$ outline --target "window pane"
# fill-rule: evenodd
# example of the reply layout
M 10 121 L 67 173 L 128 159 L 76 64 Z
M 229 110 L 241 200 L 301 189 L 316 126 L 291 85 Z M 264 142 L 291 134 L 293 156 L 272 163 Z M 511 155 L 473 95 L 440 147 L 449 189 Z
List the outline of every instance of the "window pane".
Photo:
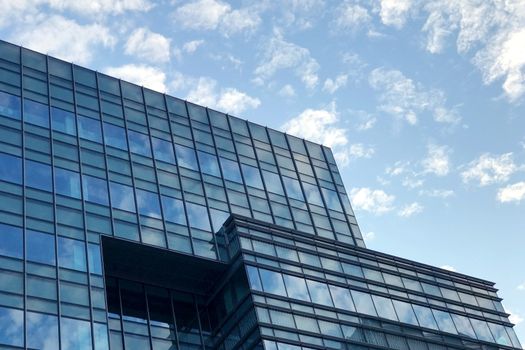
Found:
M 219 157 L 220 159 L 220 163 L 224 178 L 228 180 L 240 183 L 242 183 L 242 179 L 238 163 L 231 160 L 225 158 Z
M 211 154 L 200 151 L 197 151 L 198 155 L 200 167 L 202 172 L 211 175 L 219 177 L 221 176 L 220 173 L 219 165 L 216 156 Z
M 420 326 L 434 329 L 438 329 L 437 325 L 434 319 L 431 311 L 430 308 L 425 307 L 417 305 L 412 305 L 415 312 L 420 325 Z
M 206 207 L 199 205 L 191 203 L 186 203 L 187 214 L 190 226 L 196 228 L 208 231 L 212 230 L 211 229 L 209 219 Z
M 411 304 L 404 302 L 396 300 L 392 300 L 393 303 L 400 322 L 402 322 L 414 325 L 418 325 L 417 319 L 411 306 Z
M 17 258 L 23 258 L 23 234 L 21 228 L 9 225 L 0 224 L 0 255 L 2 255 Z
M 325 188 L 321 188 L 326 204 L 328 208 L 337 211 L 342 212 L 342 208 L 337 194 L 335 191 L 329 190 Z
M 52 177 L 51 166 L 42 163 L 36 162 L 29 160 L 25 161 L 26 186 L 48 191 L 52 191 Z
M 362 292 L 352 290 L 351 292 L 357 311 L 357 312 L 369 315 L 372 315 L 377 316 L 377 315 L 375 308 L 370 295 Z
M 21 108 L 20 97 L 5 93 L 0 91 L 0 115 L 1 115 L 16 119 L 20 119 L 21 115 Z
M 306 283 L 304 279 L 289 275 L 284 274 L 284 280 L 289 297 L 292 298 L 301 300 L 306 301 L 310 301 L 310 299 L 307 288 Z
M 84 198 L 87 201 L 104 205 L 108 205 L 109 203 L 107 188 L 107 184 L 106 180 L 86 175 L 83 175 L 82 181 Z
M 243 175 L 247 185 L 250 186 L 261 189 L 264 189 L 260 173 L 258 168 L 243 164 L 241 164 L 241 167 Z
M 262 171 L 265 184 L 268 191 L 282 195 L 284 195 L 284 191 L 282 187 L 279 175 L 264 170 Z
M 24 121 L 33 124 L 48 128 L 49 126 L 49 108 L 48 106 L 28 99 L 24 99 Z
M 175 149 L 176 151 L 177 159 L 179 166 L 180 166 L 194 170 L 198 170 L 197 167 L 197 161 L 195 153 L 196 152 L 192 149 L 184 146 L 178 145 L 176 145 Z
M 333 302 L 332 302 L 328 288 L 326 284 L 310 280 L 306 280 L 308 288 L 312 301 L 312 302 L 324 305 L 330 306 L 334 306 Z
M 136 193 L 137 197 L 137 201 L 139 214 L 143 215 L 157 218 L 161 218 L 161 214 L 158 194 L 151 192 L 137 189 Z
M 58 335 L 58 320 L 56 316 L 47 315 L 31 312 L 27 312 L 27 346 L 30 348 L 46 350 L 57 349 L 59 348 Z
M 2 180 L 19 184 L 23 183 L 22 182 L 22 163 L 20 158 L 2 153 L 0 153 L 0 180 Z
M 55 189 L 56 193 L 76 198 L 81 198 L 80 187 L 80 175 L 75 172 L 59 168 L 55 168 Z
M 505 330 L 505 327 L 501 325 L 492 323 L 489 322 L 488 324 L 493 335 L 497 343 L 502 345 L 511 346 L 512 346 L 512 344 Z
M 175 164 L 175 158 L 171 142 L 155 138 L 152 138 L 153 150 L 154 156 L 156 160 L 159 160 L 174 164 Z
M 72 269 L 82 271 L 86 271 L 86 260 L 85 243 L 80 241 L 62 237 L 58 237 L 58 251 L 59 265 L 60 267 Z
M 471 318 L 471 323 L 477 336 L 477 339 L 486 341 L 490 342 L 494 342 L 494 340 L 487 324 L 487 322 Z
M 321 334 L 326 335 L 328 335 L 336 337 L 342 337 L 341 327 L 338 324 L 319 320 L 319 325 L 321 332 Z
M 61 324 L 61 340 L 62 348 L 67 349 L 92 349 L 91 336 L 91 330 L 90 323 L 86 321 L 82 321 L 68 318 L 62 317 L 60 322 Z
M 340 308 L 344 310 L 351 311 L 355 311 L 354 305 L 351 296 L 350 291 L 347 289 L 332 285 L 329 285 L 331 295 L 335 305 L 335 307 Z
M 125 129 L 112 124 L 107 123 L 103 123 L 104 127 L 104 138 L 105 142 L 108 146 L 112 146 L 123 150 L 127 150 L 127 146 Z
M 286 191 L 288 197 L 302 201 L 304 201 L 304 199 L 301 188 L 299 182 L 299 181 L 287 177 L 283 177 L 283 180 Z
M 78 120 L 79 136 L 82 138 L 96 142 L 101 143 L 102 141 L 102 137 L 101 126 L 100 121 L 82 116 L 78 116 Z
M 72 135 L 76 135 L 75 115 L 71 112 L 66 111 L 58 108 L 52 107 L 51 110 L 52 122 L 52 126 L 53 130 L 62 132 L 68 134 Z
M 279 273 L 263 269 L 259 269 L 261 279 L 263 288 L 265 292 L 282 296 L 286 296 L 286 292 L 285 287 L 283 281 L 282 275 Z
M 253 289 L 259 291 L 263 291 L 262 286 L 258 272 L 258 269 L 252 266 L 247 265 L 249 266 L 246 267 L 250 286 Z
M 100 246 L 96 244 L 90 243 L 88 243 L 88 257 L 89 269 L 90 273 L 92 273 L 102 275 L 102 265 L 100 251 Z
M 457 332 L 451 317 L 449 313 L 433 309 L 432 310 L 433 314 L 437 322 L 438 326 L 441 331 L 457 334 Z
M 179 224 L 186 225 L 186 219 L 184 210 L 184 206 L 182 201 L 171 197 L 162 196 L 162 203 L 165 220 L 171 222 L 177 223 Z
M 151 157 L 151 148 L 149 144 L 149 136 L 132 130 L 128 130 L 129 146 L 129 150 L 134 153 L 140 154 L 147 157 Z
M 375 295 L 372 296 L 374 304 L 378 313 L 378 316 L 381 317 L 392 320 L 396 321 L 398 320 L 393 306 L 391 300 L 387 298 Z
M 0 344 L 16 346 L 24 346 L 24 326 L 23 328 L 24 320 L 23 311 L 13 309 L 9 308 L 0 307 Z
M 51 265 L 55 265 L 55 236 L 35 231 L 27 230 L 26 233 L 26 246 L 27 260 Z
M 110 187 L 111 203 L 112 207 L 132 212 L 136 212 L 135 204 L 134 200 L 133 189 L 129 186 L 124 185 L 116 183 L 110 182 Z

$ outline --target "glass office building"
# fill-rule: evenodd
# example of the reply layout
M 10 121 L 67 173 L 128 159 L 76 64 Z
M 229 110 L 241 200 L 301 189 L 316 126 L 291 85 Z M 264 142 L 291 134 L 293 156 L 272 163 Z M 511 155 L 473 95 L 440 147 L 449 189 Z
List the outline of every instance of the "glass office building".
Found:
M 338 349 L 398 349 L 402 350 L 503 349 L 521 348 L 492 282 L 456 273 L 366 249 L 334 159 L 329 148 L 267 128 L 4 42 L 0 42 L 0 349 L 86 350 L 251 349 L 281 350 Z

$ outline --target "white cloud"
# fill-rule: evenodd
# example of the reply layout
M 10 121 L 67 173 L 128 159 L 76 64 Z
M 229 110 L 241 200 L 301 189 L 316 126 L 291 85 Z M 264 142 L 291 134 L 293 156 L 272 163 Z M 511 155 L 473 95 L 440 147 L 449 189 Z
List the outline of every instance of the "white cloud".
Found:
M 516 287 L 517 289 L 521 291 L 525 291 L 525 282 L 523 283 L 522 283 Z
M 457 272 L 457 271 L 453 266 L 449 265 L 444 265 L 439 268 L 443 269 L 453 272 Z
M 402 217 L 410 217 L 416 214 L 421 213 L 423 209 L 422 205 L 416 202 L 413 202 L 413 203 L 406 205 L 398 211 L 398 215 Z
M 481 155 L 478 159 L 472 161 L 466 165 L 467 169 L 460 174 L 465 183 L 473 181 L 479 183 L 479 186 L 484 186 L 496 183 L 502 183 L 508 181 L 509 178 L 518 168 L 514 162 L 512 153 L 507 153 L 496 156 L 486 153 Z
M 516 325 L 520 324 L 525 319 L 519 314 L 514 312 L 503 304 L 502 304 L 504 309 L 506 313 L 510 314 L 509 319 L 510 322 Z
M 295 90 L 290 84 L 286 84 L 279 90 L 278 94 L 283 97 L 294 97 L 296 94 Z
M 412 0 L 381 0 L 380 5 L 380 17 L 383 24 L 392 26 L 396 28 L 401 28 L 405 23 L 407 19 L 408 13 L 412 5 Z
M 322 16 L 319 15 L 324 12 L 325 0 L 282 0 L 275 3 L 282 12 L 282 18 L 279 18 L 279 23 L 284 26 L 292 28 L 295 30 L 302 30 L 312 28 L 316 22 L 320 20 Z
M 403 75 L 403 73 L 397 70 L 388 70 L 384 68 L 376 68 L 369 74 L 369 83 L 371 87 L 379 92 L 379 109 L 413 125 L 417 123 L 419 118 L 418 114 L 425 112 L 430 113 L 436 122 L 454 124 L 459 122 L 460 117 L 457 111 L 446 107 L 446 100 L 444 92 L 438 89 L 427 89 L 422 85 Z
M 195 103 L 217 109 L 227 113 L 238 114 L 243 112 L 248 109 L 255 109 L 260 105 L 261 101 L 257 98 L 252 97 L 234 88 L 228 88 L 218 89 L 216 80 L 202 77 L 193 82 L 194 88 L 190 90 L 187 96 L 187 99 Z
M 515 201 L 519 203 L 525 198 L 525 182 L 517 182 L 519 183 L 512 184 L 500 189 L 497 194 L 497 200 L 503 203 Z
M 187 53 L 194 53 L 199 47 L 203 45 L 205 41 L 203 40 L 193 40 L 183 44 L 182 50 Z
M 446 146 L 439 146 L 430 144 L 427 149 L 427 157 L 422 161 L 423 173 L 429 173 L 434 174 L 438 176 L 444 176 L 448 174 L 450 170 L 450 162 L 449 157 L 450 149 Z
M 402 185 L 410 189 L 414 189 L 423 186 L 424 182 L 424 180 L 422 179 L 418 179 L 414 177 L 405 177 L 402 182 Z
M 352 161 L 361 158 L 371 158 L 375 153 L 375 149 L 372 147 L 368 147 L 360 143 L 355 143 L 346 148 L 340 149 L 335 152 L 334 156 L 339 166 L 344 167 L 348 165 Z
M 347 85 L 348 75 L 344 74 L 340 74 L 333 80 L 330 78 L 326 79 L 324 83 L 323 90 L 328 92 L 331 94 L 335 93 L 337 90 Z
M 377 121 L 377 118 L 375 117 L 369 117 L 359 124 L 358 123 L 357 130 L 360 131 L 364 131 L 373 128 Z
M 451 197 L 455 195 L 454 191 L 452 190 L 436 189 L 432 189 L 434 190 L 421 190 L 419 191 L 419 195 L 431 197 L 443 198 L 443 199 Z
M 74 1 L 64 0 L 47 0 L 46 3 L 48 3 L 51 8 L 64 11 L 67 10 L 73 11 L 81 15 L 117 15 L 125 13 L 123 12 L 134 11 L 145 12 L 150 10 L 154 6 L 151 2 L 144 0 L 78 0 Z
M 112 48 L 116 42 L 116 38 L 112 36 L 109 29 L 99 24 L 81 25 L 74 21 L 61 16 L 55 15 L 48 17 L 41 15 L 30 19 L 30 23 L 26 23 L 18 27 L 14 32 L 12 36 L 13 41 L 33 50 L 49 54 L 59 58 L 79 64 L 86 64 L 90 62 L 92 58 L 96 53 L 96 46 Z
M 127 64 L 119 67 L 108 67 L 103 71 L 107 74 L 140 85 L 142 85 L 156 91 L 163 92 L 167 91 L 165 83 L 166 77 L 165 73 L 160 70 L 150 66 L 142 65 Z
M 390 166 L 385 169 L 385 173 L 388 175 L 392 176 L 396 176 L 400 175 L 409 171 L 410 162 L 396 161 L 393 166 Z
M 365 233 L 362 235 L 365 242 L 369 242 L 375 240 L 376 236 L 375 232 L 371 232 L 373 231 Z
M 350 192 L 350 196 L 352 204 L 355 209 L 370 212 L 374 214 L 379 215 L 390 211 L 394 209 L 393 204 L 396 196 L 389 195 L 382 190 L 373 190 L 369 188 L 363 187 L 365 188 L 353 188 Z
M 142 27 L 137 29 L 132 32 L 125 45 L 125 53 L 129 55 L 133 55 L 143 60 L 155 63 L 164 63 L 170 61 L 170 39 L 167 38 L 160 34 L 152 32 L 147 28 Z
M 254 82 L 262 84 L 274 75 L 277 71 L 285 69 L 293 69 L 295 74 L 300 78 L 307 88 L 314 88 L 318 83 L 319 79 L 317 73 L 319 66 L 316 60 L 311 57 L 309 50 L 293 43 L 285 41 L 280 33 L 276 32 L 274 36 L 264 46 L 263 60 L 256 68 L 254 72 L 256 77 Z
M 335 14 L 334 24 L 337 30 L 346 30 L 355 31 L 359 29 L 368 25 L 371 21 L 371 17 L 367 9 L 361 6 L 350 1 L 343 1 L 335 10 Z

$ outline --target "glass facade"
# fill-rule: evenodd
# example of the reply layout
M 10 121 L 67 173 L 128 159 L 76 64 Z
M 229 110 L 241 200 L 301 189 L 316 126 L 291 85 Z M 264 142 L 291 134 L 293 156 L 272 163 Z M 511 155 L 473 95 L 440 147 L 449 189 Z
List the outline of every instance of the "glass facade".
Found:
M 460 348 L 520 348 L 492 283 L 366 250 L 331 149 L 166 95 L 0 41 L 0 349 L 270 349 L 381 348 L 409 349 Z

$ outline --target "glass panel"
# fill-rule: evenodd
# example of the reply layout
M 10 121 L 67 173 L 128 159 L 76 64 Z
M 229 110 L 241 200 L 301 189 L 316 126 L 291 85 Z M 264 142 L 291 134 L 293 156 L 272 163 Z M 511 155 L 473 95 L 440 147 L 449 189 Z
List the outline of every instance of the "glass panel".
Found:
M 318 303 L 324 305 L 330 306 L 334 306 L 334 305 L 331 299 L 329 290 L 326 284 L 310 280 L 306 280 L 308 288 L 313 303 Z
M 139 214 L 143 215 L 157 218 L 161 218 L 161 214 L 158 194 L 151 192 L 138 189 L 136 191 L 138 208 Z
M 9 225 L 1 224 L 0 222 L 0 255 L 2 255 L 17 258 L 23 258 L 23 234 L 21 228 Z
M 172 145 L 170 142 L 156 138 L 152 138 L 153 150 L 154 156 L 156 160 L 164 161 L 170 163 L 175 164 L 175 158 Z
M 31 312 L 27 312 L 26 318 L 27 328 L 27 346 L 34 349 L 49 350 L 59 349 L 58 334 L 58 320 L 56 316 L 47 315 Z
M 129 186 L 124 185 L 116 183 L 110 182 L 110 187 L 111 203 L 112 207 L 128 211 L 136 212 L 135 204 L 134 200 L 133 189 Z
M 292 298 L 301 300 L 306 301 L 310 301 L 310 299 L 307 288 L 306 283 L 304 279 L 289 275 L 284 274 L 284 280 L 289 297 Z
M 451 315 L 457 330 L 459 334 L 473 338 L 476 338 L 474 331 L 472 327 L 468 318 L 463 316 L 452 313 L 451 314 Z
M 48 106 L 28 99 L 24 99 L 24 121 L 33 124 L 48 128 L 49 126 L 49 108 Z
M 182 201 L 171 197 L 162 196 L 162 203 L 164 215 L 164 219 L 167 221 L 177 223 L 182 225 L 186 225 L 186 219 L 184 210 L 184 206 Z
M 337 337 L 342 337 L 341 327 L 338 324 L 319 320 L 320 321 L 318 321 L 321 332 L 321 334 L 326 335 Z
M 441 295 L 439 287 L 436 286 L 431 284 L 425 283 L 423 281 L 422 285 L 424 292 L 432 295 L 441 297 Z
M 250 287 L 253 289 L 258 291 L 262 291 L 262 285 L 259 277 L 258 270 L 258 269 L 252 266 L 246 266 Z
M 195 344 L 201 344 L 199 332 L 199 320 L 195 304 L 191 295 L 184 293 L 176 292 L 172 292 L 172 297 L 173 307 L 175 311 L 175 315 L 177 327 L 177 332 L 179 343 L 183 349 L 188 343 Z M 200 349 L 200 347 L 193 345 L 190 349 Z
M 401 301 L 396 300 L 392 300 L 393 303 L 400 322 L 406 323 L 418 326 L 418 323 L 414 312 L 412 308 L 411 304 Z
M 51 110 L 52 122 L 52 126 L 53 130 L 61 132 L 72 135 L 77 135 L 75 120 L 75 116 L 72 112 L 66 111 L 52 106 Z
M 52 191 L 52 177 L 51 166 L 29 160 L 25 161 L 26 186 L 35 188 L 40 189 L 46 191 Z
M 2 180 L 19 184 L 23 183 L 22 182 L 22 163 L 20 158 L 2 153 L 0 153 L 0 180 Z
M 438 328 L 433 316 L 430 308 L 425 307 L 417 305 L 412 305 L 415 312 L 420 325 L 420 326 L 438 330 Z
M 24 318 L 23 311 L 9 308 L 0 307 L 0 344 L 16 346 L 24 346 Z
M 16 119 L 20 119 L 21 115 L 21 108 L 20 97 L 5 93 L 0 91 L 0 115 L 1 115 Z
M 332 285 L 329 285 L 331 295 L 335 305 L 335 307 L 340 308 L 347 311 L 355 311 L 355 309 L 350 292 L 347 288 L 344 288 Z
M 471 323 L 477 336 L 477 339 L 486 341 L 490 342 L 494 342 L 494 339 L 487 324 L 487 322 L 476 319 L 471 318 Z
M 295 322 L 297 326 L 298 329 L 307 331 L 319 333 L 319 328 L 318 324 L 316 320 L 308 317 L 298 316 L 300 315 L 294 315 Z
M 55 236 L 35 231 L 27 230 L 26 233 L 26 248 L 27 260 L 51 265 L 55 265 Z
M 373 303 L 370 295 L 362 292 L 352 290 L 351 292 L 356 308 L 357 312 L 362 313 L 369 315 L 372 315 L 377 316 L 377 314 Z
M 339 198 L 336 192 L 325 188 L 321 188 L 326 204 L 328 208 L 337 211 L 342 212 L 342 208 L 340 203 Z
M 80 175 L 75 172 L 59 168 L 55 168 L 55 190 L 57 194 L 59 194 L 76 198 L 81 198 L 80 183 Z
M 96 142 L 101 143 L 102 141 L 102 137 L 101 126 L 100 121 L 82 116 L 78 116 L 78 120 L 79 136 L 82 138 Z
M 151 157 L 151 151 L 149 137 L 148 135 L 137 132 L 128 129 L 129 146 L 131 152 L 149 157 Z
M 89 322 L 73 319 L 62 317 L 60 322 L 61 326 L 61 342 L 62 348 L 67 349 L 92 349 L 91 336 L 91 327 Z
M 276 325 L 286 327 L 290 327 L 294 328 L 295 327 L 294 320 L 291 314 L 284 312 L 274 310 L 270 310 L 270 315 L 272 323 Z
M 261 279 L 263 288 L 265 292 L 282 296 L 286 296 L 286 292 L 282 276 L 280 273 L 275 272 L 263 269 L 259 269 Z
M 184 146 L 178 145 L 176 145 L 175 149 L 176 151 L 177 159 L 179 166 L 180 166 L 194 170 L 198 170 L 197 167 L 197 161 L 195 153 L 196 152 L 192 149 Z
M 100 246 L 96 244 L 90 243 L 88 243 L 88 257 L 89 269 L 90 273 L 92 273 L 102 275 L 102 264 L 100 250 Z
M 84 198 L 86 201 L 100 204 L 105 205 L 109 205 L 108 189 L 106 180 L 86 175 L 83 175 L 82 181 Z
M 107 326 L 103 324 L 95 323 L 93 324 L 94 328 L 94 334 L 95 350 L 107 350 L 109 345 L 108 344 L 108 335 Z
M 365 338 L 363 333 L 361 329 L 352 326 L 342 325 L 342 329 L 344 338 L 348 340 L 352 340 L 358 342 L 365 342 Z
M 265 184 L 268 191 L 282 195 L 284 195 L 284 192 L 279 175 L 264 170 L 262 171 Z
M 105 142 L 108 146 L 112 146 L 123 150 L 127 150 L 127 146 L 125 129 L 112 124 L 107 123 L 103 123 L 104 127 L 104 138 Z
M 398 320 L 391 300 L 387 298 L 375 295 L 372 295 L 373 301 L 379 316 L 388 319 L 396 321 Z
M 441 331 L 457 334 L 457 332 L 451 317 L 449 313 L 438 310 L 432 309 L 432 311 L 437 322 L 438 326 Z
M 200 167 L 202 172 L 211 175 L 219 177 L 221 176 L 218 162 L 216 156 L 211 154 L 200 151 L 198 151 L 198 155 Z
M 242 171 L 246 184 L 246 185 L 257 188 L 262 189 L 264 188 L 262 181 L 262 179 L 258 168 L 243 164 L 241 164 L 241 167 Z
M 187 214 L 190 226 L 196 228 L 208 231 L 212 230 L 211 229 L 209 219 L 206 207 L 199 205 L 191 203 L 186 203 Z
M 223 175 L 225 179 L 236 182 L 241 183 L 242 183 L 242 179 L 238 163 L 231 160 L 220 157 L 220 163 Z
M 287 177 L 283 177 L 283 180 L 287 195 L 291 198 L 296 199 L 300 201 L 304 201 L 304 199 L 300 185 L 299 181 Z
M 142 285 L 138 283 L 125 281 L 121 281 L 120 285 L 121 293 L 122 311 L 125 319 L 145 323 L 147 319 L 146 303 L 144 291 Z
M 58 257 L 60 267 L 83 271 L 86 271 L 86 257 L 85 246 L 84 242 L 62 237 L 58 237 Z
M 499 344 L 508 346 L 512 346 L 512 344 L 505 330 L 505 327 L 501 325 L 488 322 L 489 327 L 493 336 L 494 336 L 495 342 Z

